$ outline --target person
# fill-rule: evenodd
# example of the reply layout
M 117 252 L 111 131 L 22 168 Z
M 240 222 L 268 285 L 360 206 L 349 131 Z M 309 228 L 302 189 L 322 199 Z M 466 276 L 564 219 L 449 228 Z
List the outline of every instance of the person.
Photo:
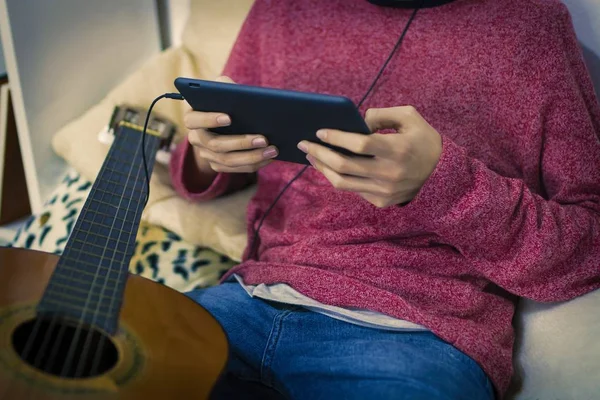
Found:
M 247 209 L 249 243 L 241 264 L 228 271 L 220 285 L 187 294 L 220 321 L 232 346 L 222 398 L 267 398 L 267 394 L 296 399 L 493 399 L 505 395 L 512 375 L 513 317 L 518 296 L 546 303 L 571 299 L 600 288 L 600 110 L 566 7 L 557 0 L 511 0 L 401 1 L 401 7 L 384 7 L 365 0 L 256 0 L 237 38 L 221 78 L 238 83 L 342 95 L 359 103 L 417 6 L 421 6 L 399 48 L 360 109 L 373 133 L 367 136 L 327 129 L 315 133 L 315 139 L 298 143 L 312 165 L 301 174 L 303 165 L 274 161 L 278 151 L 258 132 L 232 137 L 218 136 L 208 130 L 231 123 L 230 115 L 189 111 L 184 117 L 189 136 L 173 154 L 171 171 L 174 188 L 189 201 L 205 201 L 231 193 L 257 181 L 257 191 Z M 323 142 L 375 157 L 371 159 L 345 156 L 324 147 Z M 257 242 L 250 246 L 256 229 Z

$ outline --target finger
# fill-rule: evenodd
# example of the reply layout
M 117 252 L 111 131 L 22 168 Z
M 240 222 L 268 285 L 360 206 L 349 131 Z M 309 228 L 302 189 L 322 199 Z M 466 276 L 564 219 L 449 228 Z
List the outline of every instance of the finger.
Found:
M 347 156 L 319 144 L 306 141 L 303 141 L 298 144 L 298 148 L 321 162 L 331 169 L 340 174 L 351 175 L 362 177 L 372 177 L 373 173 L 376 169 L 376 164 L 374 159 L 370 159 Z
M 400 130 L 405 125 L 411 122 L 419 114 L 413 106 L 399 106 L 401 107 L 383 108 L 375 108 L 367 110 L 365 117 L 365 121 L 370 130 L 373 132 L 384 129 L 391 129 Z
M 268 146 L 268 142 L 264 136 L 258 135 L 218 135 L 202 129 L 191 131 L 188 135 L 188 139 L 192 145 L 199 147 L 203 147 L 217 153 L 224 153 L 236 151 L 264 148 Z
M 251 173 L 255 172 L 264 167 L 275 161 L 270 159 L 271 160 L 266 160 L 260 163 L 251 165 L 246 165 L 239 167 L 232 167 L 213 162 L 208 163 L 215 172 L 240 173 Z
M 198 129 L 194 130 L 189 130 L 187 137 L 188 141 L 192 146 L 199 147 L 205 147 L 205 144 L 212 139 L 216 135 L 212 133 L 203 129 Z
M 396 161 L 382 157 L 376 158 L 362 158 L 344 155 L 319 144 L 304 141 L 299 144 L 299 148 L 304 146 L 308 154 L 317 159 L 333 170 L 341 174 L 366 177 L 393 184 L 404 179 L 404 171 L 398 166 Z
M 311 164 L 325 176 L 336 189 L 345 191 L 356 192 L 364 192 L 379 195 L 387 195 L 389 187 L 386 186 L 377 181 L 369 178 L 345 175 L 340 174 L 330 168 L 319 160 L 315 159 L 309 155 L 307 158 Z
M 388 152 L 387 146 L 383 144 L 382 135 L 373 134 L 368 135 L 353 133 L 330 129 L 322 129 L 317 132 L 317 137 L 322 141 L 329 144 L 349 150 L 356 154 L 369 155 L 377 156 Z
M 229 167 L 240 167 L 255 164 L 259 164 L 269 159 L 274 159 L 277 155 L 277 149 L 273 146 L 264 149 L 260 149 L 244 151 L 236 151 L 225 153 L 217 153 L 202 147 L 198 148 L 198 154 L 203 158 L 210 162 L 214 162 Z
M 228 115 L 223 113 L 211 112 L 189 111 L 184 114 L 184 124 L 189 130 L 196 129 L 207 129 L 220 127 L 227 126 L 231 124 L 231 120 Z

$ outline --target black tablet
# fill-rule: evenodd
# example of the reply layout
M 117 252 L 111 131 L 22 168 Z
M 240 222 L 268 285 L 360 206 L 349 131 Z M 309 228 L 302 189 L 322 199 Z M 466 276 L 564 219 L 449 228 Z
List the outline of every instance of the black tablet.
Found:
M 279 151 L 278 160 L 307 164 L 306 155 L 297 148 L 297 144 L 303 140 L 319 143 L 347 155 L 355 155 L 347 150 L 323 143 L 315 136 L 318 129 L 326 128 L 364 134 L 370 134 L 368 127 L 352 101 L 346 97 L 285 90 L 184 78 L 175 79 L 175 87 L 195 111 L 227 113 L 231 118 L 232 122 L 230 126 L 210 130 L 218 134 L 263 134 L 270 144 L 276 146 Z

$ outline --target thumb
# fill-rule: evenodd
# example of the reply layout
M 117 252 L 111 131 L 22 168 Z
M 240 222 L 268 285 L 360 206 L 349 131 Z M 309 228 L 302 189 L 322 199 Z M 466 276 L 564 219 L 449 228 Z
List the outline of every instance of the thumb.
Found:
M 375 132 L 379 130 L 388 129 L 400 130 L 401 127 L 410 123 L 418 113 L 413 106 L 398 106 L 400 107 L 382 108 L 375 108 L 367 110 L 365 114 L 365 122 L 371 131 L 371 132 Z

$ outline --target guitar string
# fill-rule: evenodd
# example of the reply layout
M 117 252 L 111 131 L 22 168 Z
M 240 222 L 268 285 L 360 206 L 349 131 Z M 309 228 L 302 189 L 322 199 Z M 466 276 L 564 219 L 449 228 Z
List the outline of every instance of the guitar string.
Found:
M 82 354 L 76 366 L 75 378 L 80 377 L 83 372 L 83 369 L 85 365 L 85 360 L 90 348 L 92 335 L 90 330 L 87 335 L 84 345 Z M 93 357 L 93 361 L 91 365 L 90 374 L 93 374 L 94 370 L 98 367 L 102 357 L 102 351 L 104 346 L 105 336 L 102 334 Z M 109 311 L 113 309 L 114 302 L 117 296 L 118 286 L 116 285 L 110 296 L 110 303 L 108 309 Z M 132 191 L 134 191 L 139 181 L 141 183 L 140 174 L 142 170 L 142 166 L 140 162 L 134 181 Z M 100 309 L 100 302 L 98 302 L 91 325 L 94 326 Z M 122 223 L 121 229 L 116 243 L 120 242 L 123 231 L 127 222 L 126 219 Z M 108 275 L 107 275 L 100 294 L 101 298 L 108 285 Z M 133 215 L 138 215 L 143 202 L 139 201 L 136 207 L 135 214 Z M 125 251 L 125 255 L 129 254 L 131 245 L 131 241 L 128 240 Z M 119 268 L 117 275 L 117 282 L 120 282 L 120 278 L 123 270 L 123 268 Z M 126 210 L 130 209 L 133 196 L 131 196 L 127 205 Z M 115 260 L 117 253 L 115 251 L 111 260 L 111 265 Z M 147 147 L 152 147 L 152 142 L 148 142 Z
M 57 346 L 53 346 L 53 348 L 49 358 L 46 363 L 46 367 L 41 370 L 48 370 L 48 368 L 52 367 L 54 359 L 62 341 L 66 327 L 63 323 L 55 342 Z M 34 328 L 28 338 L 24 353 L 23 359 L 27 359 L 29 351 L 28 348 L 34 343 L 41 324 L 41 319 L 37 318 Z M 53 314 L 50 325 L 46 333 L 47 338 L 51 338 L 52 333 L 56 324 L 56 320 L 61 318 Z M 165 97 L 178 100 L 183 100 L 183 97 L 178 93 L 167 93 L 156 99 L 155 102 L 161 98 Z M 43 346 L 42 356 L 49 341 L 44 338 L 46 343 Z M 86 208 L 82 215 L 82 220 L 90 209 Z M 36 358 L 35 367 L 39 361 L 40 363 L 43 357 L 37 357 Z M 146 163 L 144 159 L 144 166 L 146 175 L 148 175 Z M 84 240 L 85 243 L 90 232 L 91 231 L 87 231 Z M 110 168 L 110 179 L 113 176 L 114 170 Z M 71 248 L 69 248 L 64 256 L 70 254 Z M 144 131 L 145 133 L 148 122 L 148 118 L 144 127 Z M 106 192 L 102 191 L 101 203 Z M 94 194 L 97 189 L 93 187 L 93 191 L 90 195 Z M 92 225 L 95 221 L 95 217 L 99 214 L 96 214 L 92 220 Z M 73 277 L 73 272 L 71 272 L 67 277 Z M 78 256 L 76 261 L 80 260 L 81 252 Z M 108 273 L 106 279 L 110 279 L 110 273 Z M 145 153 L 145 148 L 142 148 L 142 153 Z M 139 145 L 136 151 L 136 156 L 139 149 Z M 143 139 L 141 143 L 145 143 Z M 113 148 L 109 151 L 112 152 Z M 81 224 L 76 224 L 77 226 Z
M 151 104 L 146 115 L 145 121 L 142 133 L 141 147 L 142 151 L 143 165 L 146 177 L 146 187 L 147 191 L 146 196 L 142 210 L 145 208 L 149 199 L 149 184 L 150 178 L 148 168 L 146 153 L 145 136 L 147 133 L 147 129 L 152 110 L 155 104 L 162 98 L 167 96 L 163 95 L 156 98 Z M 104 347 L 104 336 L 102 336 L 95 352 L 90 372 L 93 375 L 98 367 L 101 360 L 103 347 Z M 113 305 L 112 305 L 116 292 L 116 287 L 111 297 L 111 302 L 109 308 L 110 310 Z M 139 175 L 140 169 L 136 177 L 136 181 L 133 188 L 139 181 Z M 135 213 L 139 212 L 139 208 L 143 202 L 139 202 Z M 117 280 L 120 278 L 121 270 L 119 270 Z
M 66 360 L 61 371 L 60 376 L 65 376 L 68 372 L 68 367 L 70 367 L 81 335 L 81 332 L 86 315 L 87 316 L 89 304 L 93 291 L 90 290 L 83 308 L 83 313 L 78 321 L 75 333 L 74 338 L 69 347 Z M 105 246 L 101 256 L 91 285 L 92 289 L 96 285 L 96 281 L 99 275 L 102 263 L 105 257 L 107 246 Z M 125 184 L 125 188 L 129 182 L 135 163 L 131 162 L 127 180 Z M 123 200 L 125 196 L 125 189 L 124 190 L 120 197 L 116 213 L 121 208 Z M 115 217 L 107 236 L 110 237 L 115 227 L 117 219 Z M 134 160 L 136 159 L 139 151 L 139 146 L 138 146 L 134 155 Z M 107 275 L 108 276 L 112 267 L 113 266 L 109 265 Z
M 22 354 L 22 359 L 26 360 L 28 357 L 32 347 L 36 340 L 41 324 L 42 318 L 38 317 L 31 332 L 28 337 L 24 350 Z M 57 319 L 61 319 L 55 315 L 52 316 L 51 322 L 45 335 L 44 342 L 48 336 L 48 341 L 51 336 L 57 321 Z M 82 221 L 89 212 L 89 208 L 86 208 L 78 219 Z M 64 254 L 60 257 L 68 257 L 74 249 L 70 246 Z M 90 196 L 94 195 L 98 188 L 93 187 L 89 195 Z M 73 277 L 73 271 L 69 271 L 70 273 L 66 278 Z M 75 261 L 78 262 L 81 255 L 81 252 Z M 78 228 L 81 224 L 76 224 L 74 230 Z M 90 233 L 86 232 L 85 241 Z M 46 367 L 40 369 L 44 370 L 49 365 L 46 362 Z M 92 224 L 95 220 L 95 215 L 92 220 Z M 33 365 L 39 368 L 37 364 Z M 103 200 L 104 193 L 103 192 L 102 198 Z M 39 359 L 39 360 L 41 364 L 41 359 Z
M 48 358 L 45 363 L 44 367 L 38 367 L 36 363 L 33 365 L 43 371 L 47 371 L 53 366 L 53 362 L 60 348 L 60 344 L 64 335 L 67 326 L 63 323 L 60 328 Z M 21 358 L 25 361 L 28 357 L 27 348 L 30 343 L 35 343 L 35 339 L 39 330 L 42 318 L 38 315 L 33 329 L 28 338 L 26 347 Z M 45 334 L 44 341 L 47 341 L 46 338 L 50 339 L 55 328 L 56 323 L 62 319 L 58 314 L 53 314 L 48 329 Z M 73 230 L 74 231 L 80 227 L 82 222 L 90 211 L 90 207 L 86 207 L 82 212 Z M 69 247 L 65 253 L 60 257 L 68 257 L 73 250 L 73 247 Z M 97 187 L 93 186 L 89 196 L 94 196 L 97 191 Z M 69 270 L 69 274 L 66 278 L 73 278 L 73 270 Z M 75 261 L 75 265 L 80 260 L 81 252 L 80 251 Z M 83 240 L 86 241 L 91 231 L 88 230 Z M 98 214 L 97 214 L 92 217 L 91 225 L 93 224 Z M 111 148 L 107 157 L 113 154 L 115 150 Z M 105 192 L 103 191 L 101 195 L 100 202 L 104 199 Z M 40 353 L 45 352 L 45 349 L 40 349 Z M 39 361 L 43 358 L 43 353 Z M 111 169 L 111 178 L 113 173 Z
M 45 367 L 44 366 L 44 370 L 47 371 L 52 368 L 61 344 L 63 340 L 63 337 L 67 327 L 67 325 L 63 323 L 52 348 Z M 87 230 L 84 238 L 84 242 L 87 242 L 88 237 L 92 230 Z M 92 218 L 90 224 L 94 224 L 99 213 L 96 213 Z M 109 178 L 113 178 L 114 170 L 112 169 L 107 169 L 110 174 Z M 102 191 L 102 195 L 99 201 L 101 204 L 104 199 L 105 191 Z M 75 264 L 79 263 L 81 256 L 81 252 L 75 260 Z M 87 208 L 83 216 L 79 217 L 83 220 L 85 216 L 91 208 Z M 115 152 L 115 149 L 111 148 L 109 156 Z M 102 176 L 98 176 L 96 179 L 104 178 Z M 115 142 L 121 139 L 119 138 L 115 138 Z M 90 287 L 90 291 L 93 291 L 94 287 Z M 55 317 L 53 317 L 52 322 L 55 322 Z M 88 196 L 93 196 L 91 192 Z M 73 274 L 71 271 L 70 278 Z

